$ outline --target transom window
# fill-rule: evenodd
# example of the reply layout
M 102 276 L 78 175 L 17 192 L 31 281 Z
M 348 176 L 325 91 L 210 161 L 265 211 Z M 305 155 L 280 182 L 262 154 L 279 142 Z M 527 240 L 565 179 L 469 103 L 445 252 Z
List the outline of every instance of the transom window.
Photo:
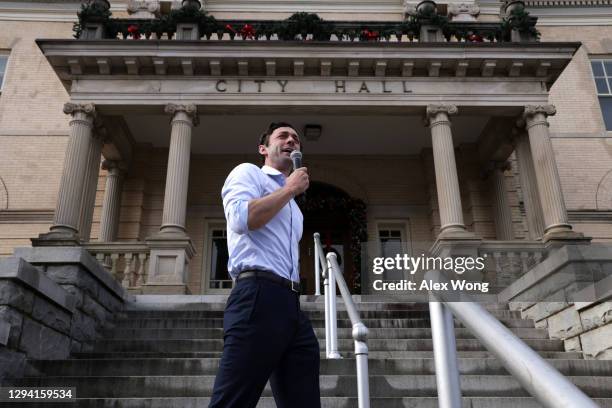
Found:
M 398 254 L 401 254 L 403 251 L 402 245 L 403 239 L 402 229 L 398 227 L 388 226 L 381 226 L 381 229 L 379 229 L 379 239 L 382 257 L 394 257 Z
M 608 130 L 612 130 L 612 59 L 607 60 L 595 60 L 591 61 L 591 65 L 594 77 L 601 109 L 606 128 Z

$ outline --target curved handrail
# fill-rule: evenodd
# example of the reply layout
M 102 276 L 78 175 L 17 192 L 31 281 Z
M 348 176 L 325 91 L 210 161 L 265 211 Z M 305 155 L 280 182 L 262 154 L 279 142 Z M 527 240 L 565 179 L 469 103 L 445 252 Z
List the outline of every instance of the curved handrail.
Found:
M 535 398 L 544 406 L 550 408 L 570 408 L 574 407 L 589 408 L 595 408 L 600 407 L 551 365 L 500 322 L 482 306 L 478 303 L 467 301 L 456 302 L 445 298 L 446 293 L 442 291 L 434 295 L 483 345 L 486 349 L 492 353 L 529 394 Z M 448 278 L 438 271 L 430 271 L 425 275 L 425 279 L 443 283 L 450 282 Z M 438 333 L 437 335 L 455 336 L 451 326 L 449 333 Z
M 335 331 L 327 330 L 328 323 L 331 327 L 336 327 L 335 306 L 336 302 L 335 287 L 334 281 L 336 282 L 340 290 L 341 295 L 346 307 L 352 326 L 352 335 L 355 345 L 355 353 L 357 373 L 358 403 L 358 408 L 370 408 L 368 368 L 368 349 L 367 342 L 368 330 L 361 320 L 358 312 L 347 285 L 341 272 L 338 263 L 336 253 L 330 252 L 325 257 L 320 241 L 320 235 L 316 232 L 314 235 L 315 246 L 322 269 L 325 280 L 326 312 L 326 346 L 327 344 L 327 335 L 331 336 L 331 343 L 337 342 L 337 335 Z M 332 354 L 328 354 L 328 358 L 335 358 L 340 357 Z M 335 350 L 332 346 L 331 351 L 337 351 L 337 344 Z M 324 258 L 328 262 L 323 262 Z

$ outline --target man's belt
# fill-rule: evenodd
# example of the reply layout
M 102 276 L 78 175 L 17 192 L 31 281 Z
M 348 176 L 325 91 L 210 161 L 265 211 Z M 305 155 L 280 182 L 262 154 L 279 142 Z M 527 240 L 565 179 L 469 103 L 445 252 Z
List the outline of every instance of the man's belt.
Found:
M 269 271 L 253 270 L 246 270 L 239 274 L 236 280 L 247 278 L 258 278 L 269 280 L 287 288 L 293 291 L 293 292 L 300 293 L 301 290 L 300 283 L 282 277 L 274 273 Z

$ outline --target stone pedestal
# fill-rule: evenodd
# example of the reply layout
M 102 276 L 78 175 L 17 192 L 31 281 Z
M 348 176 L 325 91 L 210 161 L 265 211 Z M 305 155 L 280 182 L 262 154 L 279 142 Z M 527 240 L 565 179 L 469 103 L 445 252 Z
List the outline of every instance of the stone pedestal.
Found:
M 160 234 L 146 239 L 146 243 L 150 248 L 150 257 L 148 267 L 148 274 L 147 281 L 143 287 L 143 294 L 187 294 L 187 275 L 189 262 L 195 253 L 195 249 L 190 238 L 182 234 L 166 234 Z
M 53 223 L 49 233 L 42 234 L 37 238 L 32 239 L 32 245 L 37 246 L 76 246 L 80 244 L 78 229 L 81 212 L 81 204 L 86 180 L 84 176 L 89 166 L 88 159 L 94 142 L 92 132 L 95 113 L 95 108 L 93 104 L 82 104 L 66 103 L 63 111 L 73 117 L 70 123 L 70 136 L 64 160 L 64 165 Z

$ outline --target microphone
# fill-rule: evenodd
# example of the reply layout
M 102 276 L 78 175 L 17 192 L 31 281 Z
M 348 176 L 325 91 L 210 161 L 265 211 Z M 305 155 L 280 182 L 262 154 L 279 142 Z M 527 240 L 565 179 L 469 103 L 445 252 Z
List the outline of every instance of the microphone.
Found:
M 302 154 L 299 150 L 295 150 L 291 152 L 290 157 L 293 163 L 293 169 L 295 170 L 302 167 Z
M 295 150 L 291 152 L 290 157 L 293 163 L 293 167 L 294 171 L 302 167 L 302 154 L 299 150 Z M 304 192 L 298 197 L 297 202 L 300 203 L 304 203 L 305 197 L 306 197 L 306 193 Z

